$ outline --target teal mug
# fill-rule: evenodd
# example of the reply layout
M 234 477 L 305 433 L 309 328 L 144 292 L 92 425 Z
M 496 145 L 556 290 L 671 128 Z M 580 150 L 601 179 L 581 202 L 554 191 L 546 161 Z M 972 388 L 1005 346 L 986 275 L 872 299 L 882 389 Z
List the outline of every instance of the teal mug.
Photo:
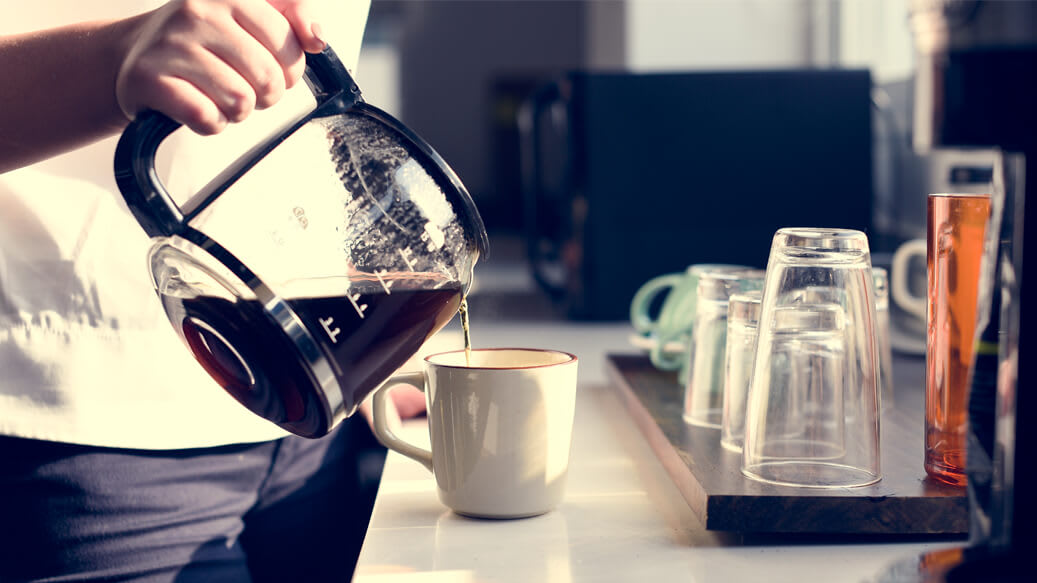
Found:
M 695 264 L 686 268 L 684 272 L 664 274 L 651 279 L 643 284 L 634 295 L 630 308 L 630 322 L 639 334 L 652 339 L 649 355 L 653 365 L 662 370 L 681 370 L 681 377 L 685 379 L 691 333 L 695 318 L 699 277 L 702 273 L 715 271 L 738 272 L 753 269 L 747 266 L 726 264 Z M 657 313 L 653 318 L 652 309 L 657 303 L 657 299 L 665 292 L 666 294 Z

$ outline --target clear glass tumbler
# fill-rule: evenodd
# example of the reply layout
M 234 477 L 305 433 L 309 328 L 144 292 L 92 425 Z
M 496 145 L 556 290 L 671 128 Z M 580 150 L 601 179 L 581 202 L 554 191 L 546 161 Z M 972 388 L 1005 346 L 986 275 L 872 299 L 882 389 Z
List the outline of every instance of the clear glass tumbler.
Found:
M 737 271 L 724 270 L 705 272 L 699 275 L 695 318 L 688 357 L 690 365 L 686 384 L 683 419 L 689 424 L 717 429 L 721 428 L 723 390 L 724 386 L 728 304 L 729 297 L 734 294 L 762 288 L 765 271 L 756 269 Z
M 872 272 L 873 276 L 876 310 L 879 356 L 881 406 L 883 410 L 891 409 L 894 404 L 894 393 L 892 359 L 892 346 L 891 342 L 889 300 L 890 296 L 889 277 L 886 269 L 879 267 L 873 267 Z
M 873 278 L 867 237 L 860 231 L 843 229 L 785 228 L 775 233 L 768 263 L 760 311 L 756 355 L 747 403 L 742 473 L 749 478 L 773 484 L 826 488 L 866 486 L 880 480 L 879 420 L 880 415 L 878 335 Z
M 746 399 L 751 377 L 756 350 L 757 329 L 762 292 L 757 290 L 731 296 L 729 301 L 725 372 L 721 434 L 721 444 L 724 448 L 737 453 L 741 453 L 744 440 L 745 410 Z
M 879 362 L 879 379 L 881 408 L 884 410 L 893 406 L 894 401 L 893 386 L 892 347 L 890 333 L 890 322 L 889 303 L 890 291 L 888 273 L 886 269 L 879 267 L 873 267 L 872 271 L 875 301 L 876 331 L 878 336 Z M 830 302 L 840 304 L 845 310 L 847 297 L 844 291 L 831 285 L 811 285 L 795 293 L 796 302 Z

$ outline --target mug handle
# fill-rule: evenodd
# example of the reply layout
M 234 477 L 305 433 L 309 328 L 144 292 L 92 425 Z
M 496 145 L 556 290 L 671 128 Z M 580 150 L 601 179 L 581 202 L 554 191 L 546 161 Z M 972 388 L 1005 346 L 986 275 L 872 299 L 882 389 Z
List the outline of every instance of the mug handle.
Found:
M 666 347 L 669 343 L 677 339 L 679 335 L 671 335 L 664 334 L 657 336 L 655 343 L 650 350 L 650 360 L 656 367 L 662 370 L 676 370 L 680 368 L 684 359 L 687 358 L 687 350 L 683 350 L 679 353 L 667 352 Z
M 637 332 L 644 334 L 652 332 L 657 322 L 649 313 L 649 309 L 655 297 L 662 291 L 676 287 L 684 275 L 680 273 L 672 273 L 655 277 L 643 284 L 634 295 L 630 307 L 630 321 Z
M 402 383 L 409 384 L 425 391 L 425 374 L 421 371 L 412 372 L 399 373 L 391 377 L 376 390 L 372 398 L 372 404 L 373 432 L 380 443 L 387 448 L 393 450 L 422 464 L 431 472 L 433 468 L 431 451 L 425 449 L 408 442 L 395 435 L 389 428 L 387 419 L 387 401 L 390 397 L 390 391 L 394 385 Z
M 892 260 L 890 278 L 890 292 L 895 303 L 906 311 L 923 320 L 927 318 L 927 298 L 914 295 L 910 290 L 908 284 L 908 275 L 911 258 L 916 255 L 926 256 L 927 250 L 927 241 L 923 239 L 913 239 L 902 244 L 894 253 Z

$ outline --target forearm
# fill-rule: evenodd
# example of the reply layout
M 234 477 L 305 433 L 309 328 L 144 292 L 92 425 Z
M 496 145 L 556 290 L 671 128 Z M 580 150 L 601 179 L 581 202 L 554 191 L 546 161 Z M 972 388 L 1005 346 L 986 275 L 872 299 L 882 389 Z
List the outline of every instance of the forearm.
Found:
M 0 173 L 39 161 L 54 155 L 74 149 L 119 132 L 128 122 L 116 99 L 115 85 L 120 66 L 136 31 L 136 22 L 139 16 L 121 21 L 86 23 L 56 29 L 0 38 L 0 169 Z

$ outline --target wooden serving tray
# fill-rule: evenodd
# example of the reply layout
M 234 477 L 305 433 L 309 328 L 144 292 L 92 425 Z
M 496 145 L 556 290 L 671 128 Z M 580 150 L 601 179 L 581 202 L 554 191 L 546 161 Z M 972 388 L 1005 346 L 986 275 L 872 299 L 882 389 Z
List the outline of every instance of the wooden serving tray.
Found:
M 895 380 L 898 396 L 894 409 L 884 412 L 881 422 L 881 452 L 882 480 L 873 486 L 829 490 L 778 486 L 760 483 L 744 477 L 740 471 L 741 456 L 720 446 L 719 430 L 687 425 L 682 419 L 683 391 L 674 374 L 655 369 L 646 356 L 638 354 L 607 354 L 607 366 L 630 413 L 687 502 L 709 530 L 756 533 L 927 534 L 964 534 L 969 529 L 965 489 L 945 485 L 929 478 L 923 468 L 923 420 L 920 387 L 903 387 Z M 894 363 L 894 372 L 912 366 L 922 366 L 916 361 Z

